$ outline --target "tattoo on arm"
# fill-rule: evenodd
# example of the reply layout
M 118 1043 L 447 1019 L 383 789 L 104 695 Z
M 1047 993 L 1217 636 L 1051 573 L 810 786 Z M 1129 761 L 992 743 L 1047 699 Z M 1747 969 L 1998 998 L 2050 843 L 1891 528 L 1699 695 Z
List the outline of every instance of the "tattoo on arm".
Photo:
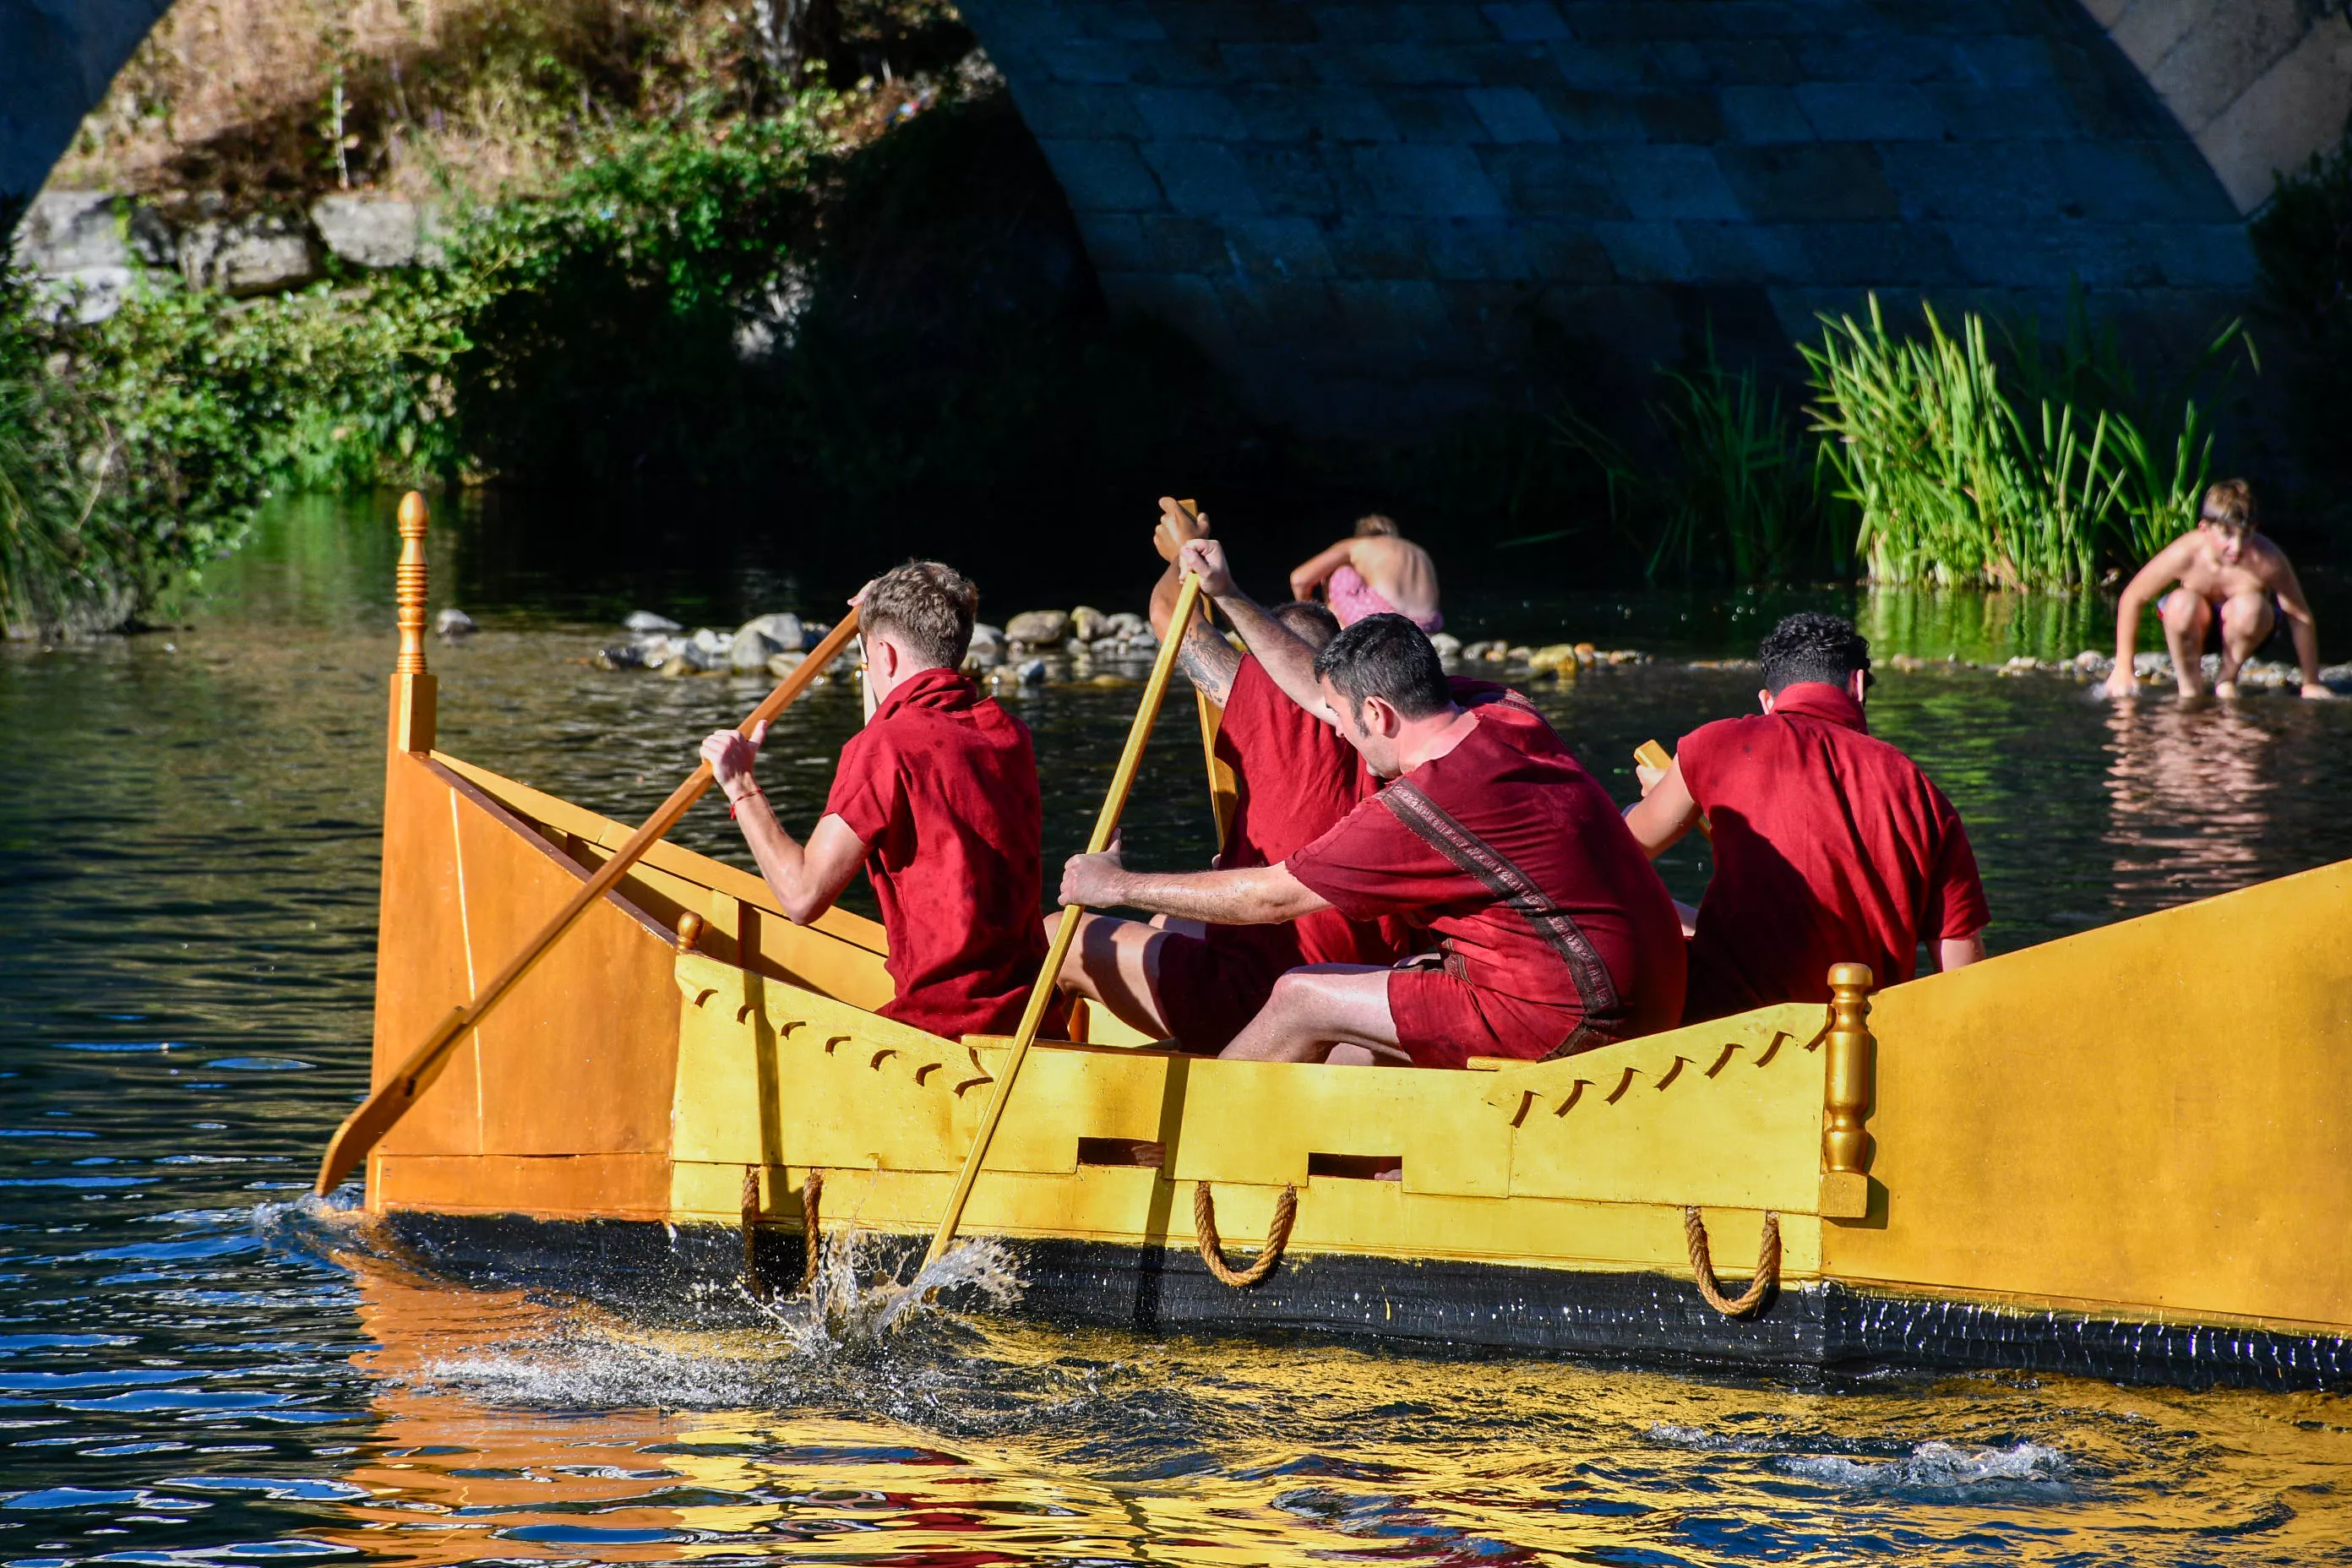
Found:
M 1239 668 L 1241 656 L 1205 622 L 1197 617 L 1183 629 L 1182 639 L 1177 651 L 1177 663 L 1197 689 L 1222 708 L 1229 700 L 1233 684 Z

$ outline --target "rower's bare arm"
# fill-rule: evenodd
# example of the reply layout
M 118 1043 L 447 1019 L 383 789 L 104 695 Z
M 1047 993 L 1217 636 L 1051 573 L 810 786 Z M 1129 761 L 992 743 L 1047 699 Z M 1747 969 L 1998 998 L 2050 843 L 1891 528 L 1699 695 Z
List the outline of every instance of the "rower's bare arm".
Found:
M 1126 907 L 1211 924 L 1282 923 L 1331 907 L 1281 866 L 1189 873 L 1143 873 L 1126 869 L 1118 847 L 1101 854 L 1075 856 L 1066 865 L 1060 890 L 1061 902 L 1090 908 Z
M 2148 605 L 2180 577 L 2197 546 L 2197 535 L 2191 531 L 2158 552 L 2126 584 L 2118 600 L 2115 667 L 2105 686 L 2111 696 L 2131 696 L 2136 685 L 2134 668 L 2139 619 Z
M 1181 563 L 1182 569 L 1201 575 L 1202 587 L 1278 687 L 1294 701 L 1328 724 L 1335 722 L 1314 671 L 1315 649 L 1237 589 L 1221 544 L 1211 538 L 1187 542 Z
M 1178 665 L 1196 688 L 1222 708 L 1229 700 L 1233 684 L 1240 667 L 1241 655 L 1198 614 L 1186 627 L 1176 655 Z M 1172 563 L 1152 591 L 1149 615 L 1155 634 L 1163 640 L 1169 636 L 1175 601 L 1181 590 L 1181 574 Z
M 1654 859 L 1677 842 L 1697 825 L 1702 814 L 1681 773 L 1678 758 L 1652 789 L 1625 813 L 1625 822 L 1646 854 Z
M 1980 931 L 1962 938 L 1946 938 L 1939 941 L 1937 950 L 1938 972 L 1948 972 L 1984 960 L 1986 952 L 1982 932 Z
M 782 828 L 752 774 L 768 727 L 764 721 L 748 737 L 731 730 L 716 731 L 705 740 L 699 752 L 709 765 L 763 876 L 787 916 L 798 924 L 807 924 L 829 909 L 863 863 L 867 847 L 838 815 L 823 817 L 804 847 Z
M 1316 587 L 1327 582 L 1339 568 L 1353 563 L 1356 540 L 1349 539 L 1338 542 L 1294 569 L 1288 578 L 1293 599 L 1307 599 Z
M 2294 568 L 2282 552 L 2277 552 L 2277 566 L 2268 585 L 2273 590 L 2280 607 L 2289 619 L 2291 635 L 2301 672 L 2301 696 L 2310 700 L 2332 700 L 2336 694 L 2319 681 L 2319 659 L 2315 621 Z

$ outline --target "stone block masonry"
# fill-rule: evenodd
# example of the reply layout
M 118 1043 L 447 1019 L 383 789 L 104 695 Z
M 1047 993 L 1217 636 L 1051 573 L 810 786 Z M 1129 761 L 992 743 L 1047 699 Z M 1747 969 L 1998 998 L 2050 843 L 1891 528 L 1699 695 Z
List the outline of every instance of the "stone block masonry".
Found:
M 2074 285 L 2153 356 L 2200 347 L 2217 321 L 2244 308 L 2253 268 L 2242 222 L 2284 171 L 2338 141 L 2352 106 L 2352 23 L 2336 0 L 959 0 L 1062 181 L 1108 299 L 1189 331 L 1265 413 L 1319 432 L 1410 437 L 1463 411 L 1531 396 L 1533 344 L 1559 336 L 1623 371 L 1678 357 L 1709 321 L 1730 353 L 1786 359 L 1819 310 L 1851 310 L 1874 289 L 1906 312 L 1920 296 L 2009 313 L 2055 314 Z M 0 0 L 0 212 L 30 195 L 167 0 Z M 28 221 L 17 245 L 55 243 L 99 310 L 150 242 L 94 198 Z M 315 215 L 321 241 L 354 266 L 430 250 L 424 230 L 389 213 Z M 304 258 L 285 235 L 215 247 L 214 285 L 246 289 Z
M 2125 46 L 2150 54 L 2149 5 L 2071 0 L 966 0 L 964 7 L 1061 176 L 1110 300 L 1179 324 L 1220 362 L 1263 412 L 1313 431 L 1407 437 L 1470 408 L 1528 397 L 1540 321 L 1633 369 L 1687 353 L 1695 324 L 1711 321 L 1731 352 L 1783 359 L 1822 309 L 1856 310 L 1872 289 L 1906 313 L 1924 296 L 2020 315 L 2055 316 L 2075 286 L 2140 344 L 2190 343 L 2245 304 L 2253 271 L 2234 188 Z M 2231 92 L 2180 65 L 2178 26 L 2157 51 L 2208 126 L 2231 112 Z M 2272 43 L 2263 59 L 2309 99 L 2313 57 Z

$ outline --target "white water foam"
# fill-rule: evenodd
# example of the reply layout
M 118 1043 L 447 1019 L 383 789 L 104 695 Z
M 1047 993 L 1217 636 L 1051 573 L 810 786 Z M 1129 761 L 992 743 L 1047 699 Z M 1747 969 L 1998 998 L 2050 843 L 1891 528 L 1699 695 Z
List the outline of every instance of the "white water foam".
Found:
M 1786 1456 L 1778 1464 L 1785 1472 L 1837 1486 L 1875 1491 L 1969 1492 L 1980 1489 L 2055 1491 L 2069 1489 L 2074 1475 L 2065 1456 L 2054 1449 L 2025 1440 L 2006 1447 L 1966 1448 L 1933 1439 L 1916 1446 L 1906 1458 L 1868 1462 L 1837 1455 Z
M 734 1284 L 709 1292 L 737 1321 L 747 1300 L 759 1316 L 751 1333 L 688 1322 L 672 1329 L 630 1324 L 583 1303 L 555 1317 L 546 1333 L 485 1350 L 424 1359 L 415 1371 L 419 1382 L 494 1405 L 574 1408 L 640 1407 L 712 1408 L 832 1402 L 845 1393 L 870 1400 L 873 1360 L 919 1325 L 952 1331 L 965 1321 L 942 1298 L 1002 1307 L 1018 1299 L 1022 1287 L 1009 1250 L 992 1239 L 967 1242 L 904 1284 L 881 1273 L 877 1261 L 881 1239 L 848 1228 L 827 1237 L 814 1288 L 759 1300 Z M 917 1358 L 887 1381 L 902 1397 L 923 1398 L 927 1355 L 911 1341 Z

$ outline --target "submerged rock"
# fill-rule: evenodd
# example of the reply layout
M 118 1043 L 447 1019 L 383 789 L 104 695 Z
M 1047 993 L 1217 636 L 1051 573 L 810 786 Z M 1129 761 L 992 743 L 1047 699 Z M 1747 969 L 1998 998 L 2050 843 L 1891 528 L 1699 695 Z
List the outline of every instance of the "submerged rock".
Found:
M 446 638 L 462 637 L 479 629 L 475 620 L 462 609 L 448 607 L 439 612 L 435 624 L 436 633 Z

